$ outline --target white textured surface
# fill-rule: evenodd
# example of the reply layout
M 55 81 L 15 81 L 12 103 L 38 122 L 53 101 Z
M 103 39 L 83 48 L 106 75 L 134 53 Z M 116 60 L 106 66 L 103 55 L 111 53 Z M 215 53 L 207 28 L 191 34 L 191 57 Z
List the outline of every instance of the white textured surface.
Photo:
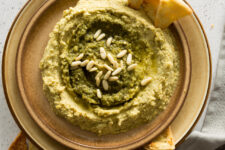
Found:
M 212 134 L 224 136 L 224 142 L 225 140 L 225 95 L 225 27 L 224 29 L 223 36 L 221 44 L 221 49 L 219 55 L 218 63 L 217 67 L 216 76 L 214 84 L 214 87 L 211 94 L 209 105 L 207 111 L 206 116 L 202 130 L 203 133 L 210 133 Z
M 193 150 L 197 149 L 202 150 L 213 150 L 218 148 L 219 149 L 225 149 L 225 118 L 224 113 L 225 115 L 225 98 L 224 100 L 225 94 L 225 77 L 224 79 L 225 73 L 225 69 L 224 71 L 225 65 L 225 29 L 224 27 L 223 37 L 220 45 L 221 45 L 218 61 L 217 69 L 215 78 L 214 83 L 214 87 L 211 93 L 209 104 L 208 106 L 206 115 L 203 126 L 201 131 L 194 131 L 186 141 L 179 147 L 178 146 L 178 150 Z M 222 147 L 220 148 L 217 147 Z
M 225 0 L 187 0 L 191 5 L 196 12 L 202 22 L 208 37 L 211 48 L 213 61 L 213 71 L 214 75 L 217 62 L 218 54 L 219 51 L 221 38 L 225 20 L 224 18 L 225 12 Z M 19 130 L 17 126 L 13 120 L 7 106 L 4 96 L 2 86 L 2 82 L 0 82 L 0 150 L 6 150 L 17 134 L 18 134 Z M 6 37 L 9 29 L 16 15 L 22 6 L 24 5 L 27 0 L 0 0 L 0 15 L 1 13 L 0 20 L 0 54 L 2 55 L 3 48 Z M 196 129 L 200 129 L 202 120 L 201 120 Z M 214 24 L 214 28 L 210 27 Z
M 4 95 L 2 85 L 2 80 L 0 83 L 0 150 L 7 150 L 9 146 L 20 131 L 16 124 L 15 123 L 8 108 Z M 0 0 L 0 50 L 1 60 L 2 58 L 2 54 L 5 40 L 9 29 L 15 17 L 20 9 L 24 4 L 27 0 Z M 0 73 L 1 71 L 3 69 L 0 69 Z M 1 77 L 0 80 L 2 79 Z
M 212 61 L 213 83 L 215 75 L 217 63 L 220 47 L 221 41 L 222 39 L 223 29 L 225 26 L 225 0 L 187 0 L 194 10 L 199 18 L 204 28 L 208 38 L 210 47 L 211 49 Z M 202 125 L 203 121 L 206 111 L 206 108 L 201 118 L 196 126 L 195 130 L 200 130 Z

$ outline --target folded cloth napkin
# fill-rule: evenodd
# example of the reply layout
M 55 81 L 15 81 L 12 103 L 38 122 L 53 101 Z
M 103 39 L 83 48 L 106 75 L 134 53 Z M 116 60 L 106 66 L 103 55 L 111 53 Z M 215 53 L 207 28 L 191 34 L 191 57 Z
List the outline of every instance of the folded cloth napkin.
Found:
M 178 147 L 178 150 L 225 150 L 225 32 L 224 30 L 223 37 L 223 38 L 219 55 L 216 77 L 214 83 L 214 87 L 211 93 L 210 99 L 206 115 L 203 126 L 201 131 L 194 131 L 185 142 Z

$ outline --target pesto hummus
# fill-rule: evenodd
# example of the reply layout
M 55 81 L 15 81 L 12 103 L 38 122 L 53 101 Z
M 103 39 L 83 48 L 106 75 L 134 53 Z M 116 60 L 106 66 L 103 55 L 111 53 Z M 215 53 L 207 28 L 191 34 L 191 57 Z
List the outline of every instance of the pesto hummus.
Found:
M 44 91 L 55 113 L 81 128 L 101 135 L 121 133 L 151 121 L 161 112 L 165 109 L 170 100 L 179 79 L 179 57 L 178 48 L 173 33 L 168 29 L 162 30 L 153 26 L 151 21 L 146 16 L 142 10 L 135 10 L 127 6 L 125 0 L 114 0 L 110 1 L 106 0 L 80 0 L 76 6 L 64 11 L 63 18 L 58 22 L 54 28 L 40 64 L 40 68 L 42 73 Z

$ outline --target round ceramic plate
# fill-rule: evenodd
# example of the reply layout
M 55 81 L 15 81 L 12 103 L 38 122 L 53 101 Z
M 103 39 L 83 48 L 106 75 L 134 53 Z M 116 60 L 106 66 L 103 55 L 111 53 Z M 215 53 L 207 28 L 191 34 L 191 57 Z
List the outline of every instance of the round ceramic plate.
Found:
M 58 20 L 62 17 L 62 13 L 65 8 L 69 8 L 71 6 L 75 6 L 77 2 L 76 0 L 66 0 L 62 1 L 47 1 L 35 14 L 29 22 L 21 38 L 16 58 L 16 72 L 18 85 L 22 99 L 30 115 L 35 121 L 47 134 L 60 143 L 61 143 L 70 148 L 101 149 L 116 149 L 120 148 L 127 149 L 131 149 L 136 148 L 150 141 L 165 129 L 174 119 L 182 106 L 188 91 L 190 80 L 191 65 L 190 64 L 190 53 L 187 41 L 180 25 L 176 23 L 170 27 L 171 29 L 177 37 L 177 43 L 183 43 L 182 46 L 178 44 L 181 58 L 181 65 L 180 70 L 181 76 L 180 81 L 165 111 L 164 111 L 152 121 L 149 123 L 128 131 L 128 132 L 112 135 L 99 136 L 90 132 L 87 132 L 57 116 L 55 114 L 50 107 L 43 91 L 43 84 L 39 67 L 40 61 L 42 57 L 49 38 L 49 34 Z
M 190 88 L 187 95 L 184 106 L 172 124 L 172 130 L 175 138 L 175 142 L 178 143 L 187 133 L 192 128 L 202 111 L 205 103 L 209 88 L 211 79 L 211 69 L 210 56 L 206 38 L 203 32 L 200 24 L 195 15 L 191 15 L 180 20 L 175 24 L 179 24 L 183 33 L 185 33 L 187 44 L 189 48 L 191 57 L 192 69 Z M 3 58 L 3 73 L 3 83 L 6 97 L 11 111 L 15 119 L 20 126 L 28 135 L 31 139 L 41 147 L 45 149 L 65 149 L 65 147 L 61 145 L 51 138 L 41 130 L 38 126 L 32 119 L 26 110 L 21 97 L 16 80 L 15 72 L 16 60 L 16 55 L 22 35 L 28 24 L 33 16 L 45 2 L 45 0 L 41 0 L 37 1 L 32 0 L 27 3 L 18 16 L 15 21 L 9 33 L 5 47 Z M 52 22 L 52 26 L 54 26 L 55 22 Z M 68 7 L 62 8 L 62 10 L 67 8 Z M 44 47 L 46 45 L 40 45 Z M 35 40 L 35 37 L 32 38 Z

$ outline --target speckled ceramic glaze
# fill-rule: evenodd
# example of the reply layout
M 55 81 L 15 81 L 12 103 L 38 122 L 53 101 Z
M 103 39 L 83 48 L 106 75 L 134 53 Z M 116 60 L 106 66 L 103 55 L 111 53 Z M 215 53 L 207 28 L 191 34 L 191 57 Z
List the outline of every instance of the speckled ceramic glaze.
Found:
M 192 77 L 189 91 L 184 106 L 173 123 L 172 122 L 172 127 L 175 138 L 175 142 L 178 143 L 192 126 L 198 117 L 204 105 L 208 90 L 210 82 L 211 76 L 210 59 L 207 42 L 199 24 L 194 15 L 186 17 L 175 23 L 175 26 L 179 26 L 181 27 L 178 32 L 183 32 L 184 36 L 184 40 L 188 43 L 187 45 L 190 50 L 191 57 L 191 61 L 193 66 L 192 71 Z M 29 116 L 21 99 L 20 93 L 18 89 L 15 74 L 15 67 L 16 53 L 19 43 L 18 39 L 20 39 L 26 26 L 30 19 L 36 11 L 41 5 L 43 1 L 32 1 L 25 7 L 29 9 L 25 9 L 21 12 L 20 17 L 14 25 L 12 31 L 9 35 L 8 40 L 4 54 L 3 67 L 3 77 L 5 92 L 12 112 L 18 123 L 25 132 L 40 146 L 45 149 L 48 149 L 49 147 L 57 149 L 66 149 L 64 147 L 51 138 L 45 134 Z M 60 11 L 61 11 L 68 7 L 67 5 L 63 5 Z M 42 48 L 45 48 L 45 44 L 38 45 Z M 49 29 L 45 32 L 49 32 L 52 30 Z M 187 116 L 184 121 L 184 115 Z M 56 23 L 52 22 L 52 26 Z M 58 14 L 59 19 L 61 14 Z M 48 3 L 54 3 L 54 1 Z M 18 36 L 12 36 L 16 34 Z M 31 40 L 35 40 L 35 38 Z

